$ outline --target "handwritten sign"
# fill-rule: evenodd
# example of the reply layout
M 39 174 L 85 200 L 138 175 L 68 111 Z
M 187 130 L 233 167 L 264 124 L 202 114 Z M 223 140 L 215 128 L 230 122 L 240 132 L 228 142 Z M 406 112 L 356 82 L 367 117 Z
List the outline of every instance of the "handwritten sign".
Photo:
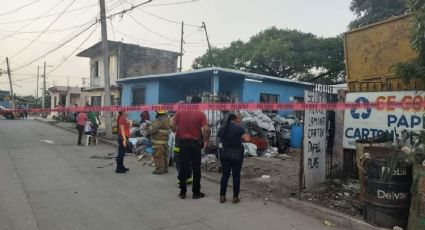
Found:
M 304 140 L 303 144 L 304 164 L 304 173 L 305 185 L 307 189 L 317 184 L 325 181 L 326 177 L 326 153 L 327 121 L 327 115 L 326 110 L 311 109 L 305 111 L 304 124 Z M 326 102 L 326 93 L 310 91 L 305 91 L 305 103 L 317 103 Z

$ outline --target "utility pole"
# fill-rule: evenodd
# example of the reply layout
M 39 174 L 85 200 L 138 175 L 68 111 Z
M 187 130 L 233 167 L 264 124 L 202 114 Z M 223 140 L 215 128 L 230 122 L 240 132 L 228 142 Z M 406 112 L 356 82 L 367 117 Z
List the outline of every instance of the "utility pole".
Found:
M 184 36 L 184 21 L 182 21 L 181 30 L 181 39 L 180 54 L 180 59 L 179 72 L 182 72 L 182 64 L 183 52 Z
M 36 94 L 36 101 L 38 101 L 39 89 L 39 66 L 37 66 L 37 79 Z
M 42 109 L 45 109 L 45 105 L 46 89 L 46 62 L 44 62 L 43 79 L 43 84 L 42 101 Z M 44 115 L 47 113 L 43 112 L 42 111 L 42 116 L 43 118 L 47 117 Z
M 8 57 L 6 57 L 7 68 L 8 78 L 9 78 L 10 92 L 12 104 L 12 109 L 13 109 L 17 108 L 14 106 L 16 106 L 14 96 L 13 88 L 12 83 L 10 70 L 9 61 Z
M 104 90 L 105 94 L 104 101 L 104 106 L 110 106 L 111 104 L 110 80 L 109 69 L 109 55 L 107 35 L 106 17 L 105 6 L 105 0 L 99 0 L 100 5 L 101 25 L 102 47 L 103 51 L 104 81 Z M 105 122 L 106 138 L 111 140 L 112 136 L 112 121 L 111 112 L 107 111 L 104 112 L 105 118 Z
M 206 37 L 207 40 L 209 53 L 214 66 L 215 61 L 214 60 L 211 49 L 211 45 L 209 39 L 208 32 L 207 34 L 207 29 L 205 23 L 206 22 L 202 22 Z

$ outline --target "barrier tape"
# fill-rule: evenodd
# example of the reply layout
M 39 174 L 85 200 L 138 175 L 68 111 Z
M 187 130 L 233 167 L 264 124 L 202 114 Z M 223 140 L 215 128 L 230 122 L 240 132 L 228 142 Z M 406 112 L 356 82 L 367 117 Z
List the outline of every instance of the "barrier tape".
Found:
M 57 112 L 113 112 L 124 111 L 128 112 L 137 111 L 155 111 L 159 110 L 176 111 L 200 110 L 203 111 L 208 110 L 227 111 L 250 110 L 264 110 L 275 111 L 290 110 L 294 111 L 317 110 L 332 110 L 337 111 L 349 109 L 368 109 L 387 110 L 391 111 L 400 108 L 404 110 L 417 112 L 425 110 L 425 100 L 417 102 L 399 102 L 359 103 L 301 103 L 297 102 L 285 103 L 211 103 L 189 104 L 169 104 L 149 105 L 127 106 L 94 106 L 76 107 L 72 106 L 68 107 L 59 107 L 52 109 L 22 109 L 6 110 L 9 112 L 34 112 L 38 113 Z

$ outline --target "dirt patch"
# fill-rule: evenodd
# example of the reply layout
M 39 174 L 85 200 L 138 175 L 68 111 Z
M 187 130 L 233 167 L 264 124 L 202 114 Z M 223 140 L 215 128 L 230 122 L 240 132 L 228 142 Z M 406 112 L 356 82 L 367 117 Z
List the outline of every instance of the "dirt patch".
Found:
M 299 151 L 295 150 L 291 150 L 288 157 L 280 153 L 277 158 L 255 157 L 245 157 L 241 174 L 241 196 L 264 200 L 264 202 L 271 201 L 278 203 L 284 198 L 297 197 L 299 184 Z M 359 185 L 358 180 L 351 180 L 343 181 L 338 179 L 334 179 L 322 184 L 314 189 L 314 191 L 303 191 L 300 198 L 304 201 L 311 202 L 320 206 L 336 210 L 354 217 L 362 217 L 362 207 L 359 202 Z M 221 178 L 221 172 L 218 172 L 218 164 L 213 161 L 203 162 L 203 173 L 213 180 L 219 182 Z M 228 193 L 231 194 L 231 187 L 228 187 Z M 233 184 L 230 178 L 229 185 Z
M 295 151 L 290 151 L 290 153 L 286 156 L 282 154 L 276 158 L 256 157 L 246 157 L 244 160 L 243 167 L 241 173 L 241 189 L 244 193 L 243 196 L 247 195 L 254 198 L 269 200 L 277 202 L 283 198 L 292 197 L 296 196 L 298 188 L 299 158 L 299 152 Z M 219 173 L 217 164 L 211 163 L 207 165 L 203 164 L 203 173 L 204 173 L 215 181 L 220 181 L 221 173 Z M 229 188 L 227 192 L 231 194 L 231 188 Z M 231 179 L 229 183 L 231 185 Z
M 306 200 L 324 207 L 339 211 L 346 214 L 356 217 L 360 217 L 363 215 L 363 211 L 362 206 L 359 201 L 360 192 L 359 181 L 357 180 L 350 180 L 344 181 L 337 179 L 333 179 L 335 180 L 330 180 L 326 183 L 323 184 L 312 192 L 302 192 L 302 199 Z

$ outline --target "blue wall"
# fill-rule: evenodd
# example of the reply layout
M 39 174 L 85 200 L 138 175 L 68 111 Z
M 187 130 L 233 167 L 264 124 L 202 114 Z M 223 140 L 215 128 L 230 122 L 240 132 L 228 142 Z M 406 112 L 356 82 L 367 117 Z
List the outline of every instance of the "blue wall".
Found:
M 148 80 L 143 82 L 125 83 L 122 84 L 122 102 L 121 100 L 122 105 L 132 105 L 133 96 L 132 93 L 133 88 L 144 87 L 146 88 L 145 103 L 146 104 L 158 104 L 159 98 L 159 84 L 158 80 Z M 140 113 L 142 112 L 130 112 L 128 116 L 128 118 L 135 121 L 139 121 L 140 119 Z M 151 117 L 154 117 L 154 113 L 151 113 Z
M 292 84 L 288 84 L 274 81 L 269 81 L 263 80 L 262 83 L 256 82 L 244 81 L 243 94 L 243 102 L 260 102 L 260 93 L 274 94 L 279 95 L 279 102 L 281 103 L 290 102 L 289 97 L 304 97 L 304 87 Z M 283 116 L 283 115 L 287 114 L 292 112 L 290 111 L 279 111 L 279 114 Z
M 159 103 L 164 104 L 175 103 L 182 100 L 186 100 L 185 99 L 183 91 L 183 80 L 181 79 L 161 79 L 159 83 Z
M 0 101 L 0 106 L 1 106 L 8 109 L 11 108 L 11 104 L 10 101 Z
M 238 100 L 240 103 L 243 99 L 243 91 L 244 79 L 243 77 L 233 76 L 225 75 L 227 76 L 220 76 L 219 83 L 219 92 L 223 93 L 229 91 L 232 93 L 236 92 L 234 91 L 238 92 L 237 97 L 238 95 Z

